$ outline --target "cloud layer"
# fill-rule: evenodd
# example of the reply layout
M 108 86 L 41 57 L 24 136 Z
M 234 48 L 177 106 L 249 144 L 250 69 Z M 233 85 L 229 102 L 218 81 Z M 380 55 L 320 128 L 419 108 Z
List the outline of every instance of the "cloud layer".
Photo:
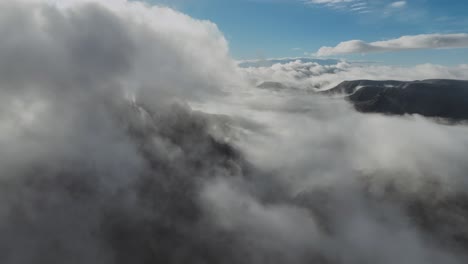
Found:
M 342 61 L 324 60 L 314 60 L 310 61 L 306 60 L 297 59 L 291 61 L 283 60 L 284 63 L 276 63 L 269 67 L 257 67 L 243 68 L 242 71 L 247 80 L 254 85 L 258 85 L 265 81 L 272 82 L 281 83 L 298 91 L 313 91 L 317 89 L 324 90 L 331 88 L 346 80 L 366 79 L 377 80 L 415 80 L 441 78 L 454 79 L 465 79 L 468 74 L 468 65 L 461 65 L 450 67 L 431 64 L 424 64 L 408 67 L 400 67 L 383 65 L 372 63 L 363 63 Z M 269 65 L 266 61 L 259 65 Z
M 459 34 L 428 34 L 409 36 L 403 36 L 399 38 L 383 41 L 372 42 L 368 43 L 361 40 L 352 40 L 339 43 L 336 47 L 322 47 L 315 53 L 319 56 L 331 56 L 345 54 L 361 53 L 390 52 L 409 50 L 428 49 L 459 48 L 468 48 L 468 34 L 461 33 Z

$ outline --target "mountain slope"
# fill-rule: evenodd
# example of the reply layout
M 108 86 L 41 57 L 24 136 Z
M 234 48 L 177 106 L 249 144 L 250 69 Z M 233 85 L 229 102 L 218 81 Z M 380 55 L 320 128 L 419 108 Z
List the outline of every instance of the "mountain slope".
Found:
M 345 94 L 347 98 L 355 107 L 359 111 L 401 115 L 404 114 L 418 114 L 430 117 L 439 117 L 460 120 L 468 119 L 468 81 L 458 80 L 452 80 L 434 79 L 428 80 L 407 82 L 401 81 L 378 81 L 364 80 L 346 81 L 331 89 L 326 92 L 328 94 Z

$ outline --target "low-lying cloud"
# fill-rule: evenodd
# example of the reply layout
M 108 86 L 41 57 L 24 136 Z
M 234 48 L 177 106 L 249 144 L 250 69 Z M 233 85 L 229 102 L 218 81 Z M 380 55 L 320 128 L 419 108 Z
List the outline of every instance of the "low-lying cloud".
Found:
M 253 85 L 259 85 L 264 82 L 269 82 L 280 83 L 296 91 L 311 92 L 315 90 L 325 90 L 333 87 L 346 80 L 366 79 L 377 80 L 416 80 L 440 78 L 453 79 L 465 79 L 468 74 L 468 65 L 460 65 L 451 67 L 433 64 L 422 64 L 414 66 L 403 67 L 383 65 L 371 62 L 367 63 L 326 60 L 304 60 L 298 59 L 290 61 L 285 59 L 280 63 L 276 63 L 268 67 L 250 67 L 241 69 L 246 79 Z M 266 62 L 262 62 L 259 66 L 266 65 L 270 65 Z
M 392 52 L 409 50 L 428 49 L 438 49 L 461 48 L 468 48 L 468 34 L 464 33 L 457 34 L 427 34 L 408 36 L 403 36 L 399 38 L 382 41 L 371 42 L 367 42 L 360 40 L 353 40 L 342 42 L 334 47 L 321 47 L 316 54 L 318 56 L 332 56 L 344 54 L 363 53 L 361 54 L 381 52 Z

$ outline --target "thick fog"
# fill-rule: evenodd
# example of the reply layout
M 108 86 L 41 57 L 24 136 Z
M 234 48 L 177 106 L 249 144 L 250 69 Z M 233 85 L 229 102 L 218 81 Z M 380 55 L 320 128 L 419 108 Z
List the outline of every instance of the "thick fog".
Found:
M 0 262 L 5 264 L 56 263 L 96 264 L 131 263 L 237 263 L 241 264 L 308 263 L 466 263 L 468 255 L 468 199 L 466 176 L 468 169 L 468 127 L 463 123 L 453 125 L 416 115 L 390 116 L 357 113 L 341 96 L 328 97 L 314 92 L 330 88 L 344 80 L 363 79 L 388 79 L 411 80 L 433 78 L 467 78 L 467 65 L 450 67 L 427 64 L 407 68 L 340 61 L 335 64 L 296 61 L 264 67 L 240 68 L 230 56 L 227 40 L 213 23 L 194 19 L 168 8 L 124 0 L 19 0 L 0 2 L 0 225 Z

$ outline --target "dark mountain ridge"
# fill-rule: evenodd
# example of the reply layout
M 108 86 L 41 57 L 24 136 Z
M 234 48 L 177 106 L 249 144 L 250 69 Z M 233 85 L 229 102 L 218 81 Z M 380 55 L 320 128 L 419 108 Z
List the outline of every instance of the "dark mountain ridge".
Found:
M 363 112 L 371 112 L 400 115 L 407 114 L 418 114 L 429 117 L 438 117 L 456 120 L 468 120 L 468 80 L 432 79 L 429 80 L 415 81 L 399 81 L 389 80 L 385 81 L 365 80 L 346 81 L 331 89 L 323 93 L 328 94 L 344 94 L 357 110 Z

